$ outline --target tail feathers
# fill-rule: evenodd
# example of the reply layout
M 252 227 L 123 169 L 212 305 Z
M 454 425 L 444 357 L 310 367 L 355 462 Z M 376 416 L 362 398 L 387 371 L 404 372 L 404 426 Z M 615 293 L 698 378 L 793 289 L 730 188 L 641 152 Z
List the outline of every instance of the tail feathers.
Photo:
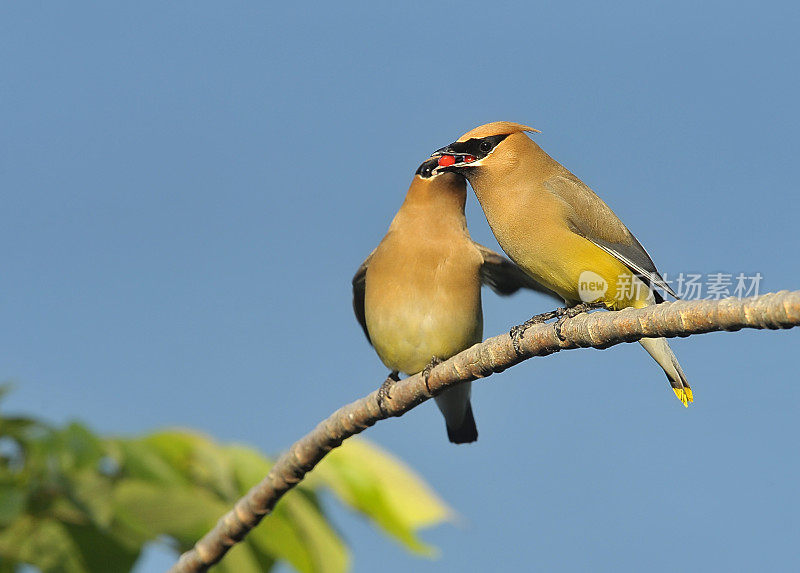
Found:
M 462 423 L 458 428 L 454 428 L 447 424 L 447 432 L 449 441 L 455 444 L 459 444 L 475 442 L 478 437 L 478 433 L 476 424 L 471 406 L 469 403 Z
M 449 440 L 457 444 L 475 442 L 478 435 L 470 401 L 471 387 L 471 381 L 449 389 L 435 397 L 436 404 L 444 416 Z
M 663 369 L 677 398 L 687 407 L 693 400 L 693 394 L 686 377 L 677 359 L 668 344 L 667 340 L 663 338 L 645 338 L 638 341 L 645 349 Z

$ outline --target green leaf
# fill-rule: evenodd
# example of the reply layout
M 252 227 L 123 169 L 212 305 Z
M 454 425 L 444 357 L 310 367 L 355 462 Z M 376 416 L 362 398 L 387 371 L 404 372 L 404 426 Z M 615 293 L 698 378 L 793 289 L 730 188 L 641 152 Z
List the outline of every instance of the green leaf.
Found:
M 73 422 L 56 434 L 56 447 L 63 468 L 67 470 L 89 468 L 96 469 L 96 465 L 104 454 L 104 449 L 101 440 L 80 423 Z
M 81 509 L 94 524 L 102 529 L 107 527 L 111 524 L 114 509 L 112 495 L 112 485 L 109 479 L 93 470 L 88 468 L 77 472 L 65 474 L 65 479 L 68 485 L 65 495 L 77 507 Z
M 26 502 L 26 496 L 25 492 L 18 489 L 13 488 L 9 485 L 2 485 L 0 488 L 0 527 L 4 527 L 10 524 L 21 515 L 25 508 Z
M 269 560 L 265 561 L 260 558 L 249 543 L 239 543 L 232 548 L 218 564 L 213 567 L 213 573 L 261 573 L 269 570 L 272 564 Z
M 348 505 L 370 518 L 389 534 L 414 552 L 431 555 L 434 549 L 424 544 L 415 534 L 419 528 L 432 525 L 451 518 L 452 512 L 415 472 L 399 460 L 363 439 L 351 438 L 327 455 L 313 473 L 313 483 L 323 483 L 328 486 Z
M 235 494 L 239 497 L 247 493 L 251 487 L 255 485 L 265 478 L 273 466 L 273 462 L 262 454 L 248 447 L 239 445 L 226 446 L 224 450 L 230 461 L 237 490 Z
M 333 573 L 342 572 L 348 570 L 349 558 L 347 550 L 343 542 L 329 524 L 316 505 L 298 491 L 292 491 L 276 506 L 276 513 L 285 514 L 299 536 L 305 543 L 307 553 L 311 563 L 310 568 L 297 570 L 319 573 Z
M 273 512 L 268 516 L 250 534 L 246 539 L 264 554 L 286 559 L 297 571 L 306 572 L 333 573 L 347 570 L 349 559 L 346 547 L 319 509 L 307 496 L 298 491 L 291 491 L 280 501 Z M 245 494 L 252 486 L 259 482 L 267 475 L 272 463 L 256 451 L 240 446 L 231 446 L 225 449 L 231 460 L 241 495 Z
M 215 443 L 209 438 L 198 433 L 191 433 L 187 431 L 172 430 L 159 432 L 146 437 L 142 442 L 153 448 L 168 464 L 196 484 L 211 488 L 227 499 L 235 500 L 237 491 L 230 465 L 223 448 Z
M 118 439 L 113 441 L 112 455 L 120 466 L 121 472 L 124 477 L 149 481 L 171 485 L 187 485 L 191 483 L 190 479 L 165 460 L 149 445 L 142 440 L 126 440 Z
M 142 543 L 132 543 L 126 538 L 116 534 L 100 530 L 93 526 L 79 525 L 66 523 L 64 527 L 75 546 L 87 571 L 97 572 L 106 571 L 122 572 L 130 570 L 136 562 L 141 551 Z
M 165 540 L 182 551 L 187 550 L 230 509 L 235 501 L 266 476 L 274 462 L 255 450 L 240 445 L 222 446 L 202 434 L 180 430 L 163 431 L 139 438 L 101 438 L 76 421 L 59 430 L 33 419 L 0 416 L 0 437 L 11 446 L 0 459 L 0 573 L 13 573 L 19 564 L 29 564 L 44 572 L 130 571 L 147 541 Z M 418 477 L 402 463 L 366 442 L 350 440 L 329 455 L 319 468 L 280 501 L 274 511 L 215 567 L 215 571 L 244 573 L 268 571 L 280 560 L 302 573 L 341 573 L 350 567 L 347 548 L 325 515 L 317 495 L 321 485 L 329 488 L 347 504 L 367 516 L 408 547 L 420 552 L 430 551 L 416 536 L 417 528 L 444 520 L 449 511 Z
M 74 543 L 61 523 L 51 519 L 36 519 L 30 516 L 24 516 L 9 527 L 0 532 L 0 556 L 5 560 L 33 565 L 45 572 L 83 573 L 88 571 Z
M 6 418 L 0 417 L 0 437 L 9 437 L 19 441 L 25 441 L 25 438 L 28 438 L 28 432 L 39 424 L 36 421 L 28 418 L 20 417 L 12 417 Z
M 196 486 L 174 486 L 155 484 L 140 480 L 131 480 L 121 481 L 115 488 L 113 496 L 116 520 L 147 538 L 154 539 L 160 535 L 168 535 L 175 538 L 179 543 L 182 551 L 187 550 L 229 509 L 229 505 L 206 490 Z

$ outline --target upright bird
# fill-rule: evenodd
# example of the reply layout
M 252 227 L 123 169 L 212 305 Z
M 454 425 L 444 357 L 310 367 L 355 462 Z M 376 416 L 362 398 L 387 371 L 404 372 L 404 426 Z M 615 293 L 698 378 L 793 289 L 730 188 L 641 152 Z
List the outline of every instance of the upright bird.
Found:
M 466 182 L 462 176 L 450 173 L 433 174 L 437 159 L 425 161 L 417 170 L 402 206 L 394 218 L 385 237 L 359 268 L 353 279 L 353 303 L 356 316 L 370 342 L 391 373 L 382 389 L 388 391 L 400 372 L 410 375 L 420 372 L 481 341 L 483 322 L 481 299 L 481 284 L 486 284 L 501 295 L 511 294 L 521 287 L 542 290 L 532 279 L 506 258 L 472 241 L 468 232 L 465 218 Z M 445 419 L 449 441 L 455 443 L 474 442 L 477 438 L 477 430 L 470 402 L 471 383 L 464 383 L 437 396 L 435 400 Z
M 473 188 L 496 238 L 507 255 L 533 278 L 562 297 L 568 306 L 594 302 L 609 309 L 640 308 L 663 300 L 655 286 L 678 298 L 658 271 L 645 249 L 607 205 L 584 183 L 546 153 L 524 133 L 539 131 L 524 125 L 501 121 L 480 126 L 468 132 L 455 142 L 433 153 L 440 163 L 435 172 L 450 172 L 465 175 Z M 665 338 L 645 338 L 639 342 L 663 369 L 676 395 L 686 407 L 693 399 L 692 392 L 680 365 Z

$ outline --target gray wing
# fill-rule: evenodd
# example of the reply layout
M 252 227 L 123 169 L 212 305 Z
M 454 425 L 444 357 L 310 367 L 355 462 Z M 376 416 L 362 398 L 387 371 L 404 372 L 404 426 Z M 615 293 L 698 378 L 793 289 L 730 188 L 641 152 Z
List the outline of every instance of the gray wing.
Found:
M 525 288 L 545 294 L 560 302 L 561 298 L 535 281 L 519 267 L 511 261 L 496 252 L 473 241 L 473 245 L 477 248 L 483 258 L 483 263 L 480 270 L 481 282 L 487 285 L 496 293 L 504 296 L 511 295 L 521 288 Z
M 365 314 L 365 298 L 366 274 L 369 263 L 375 251 L 373 250 L 363 263 L 361 264 L 352 280 L 353 292 L 353 306 L 354 312 L 359 323 L 362 328 L 369 343 L 372 344 L 370 336 L 367 328 Z
M 620 261 L 652 289 L 657 286 L 677 299 L 677 295 L 660 274 L 651 258 L 644 248 L 607 205 L 586 185 L 571 174 L 559 175 L 545 181 L 544 186 L 562 201 L 567 206 L 567 215 L 572 231 L 582 236 Z M 663 300 L 659 293 L 654 291 L 657 301 Z
M 652 289 L 657 286 L 678 300 L 679 297 L 659 273 L 648 254 L 638 241 L 632 236 L 634 245 L 624 245 L 607 243 L 599 239 L 593 239 L 586 237 L 593 243 L 619 260 L 629 268 L 635 275 Z M 663 302 L 663 297 L 657 292 L 653 291 L 658 302 Z

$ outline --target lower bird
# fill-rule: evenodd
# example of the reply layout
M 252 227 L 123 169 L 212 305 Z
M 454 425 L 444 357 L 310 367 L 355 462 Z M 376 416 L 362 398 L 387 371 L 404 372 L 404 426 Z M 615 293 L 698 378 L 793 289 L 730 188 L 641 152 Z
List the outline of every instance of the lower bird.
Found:
M 513 263 L 495 252 L 472 241 L 468 232 L 465 218 L 466 182 L 462 176 L 450 173 L 433 174 L 437 159 L 425 161 L 417 170 L 404 201 L 381 242 L 362 264 L 353 279 L 353 301 L 356 317 L 381 360 L 392 372 L 382 388 L 389 392 L 399 373 L 411 375 L 421 372 L 481 341 L 483 325 L 481 285 L 486 284 L 499 294 L 508 295 L 522 287 L 546 292 Z M 464 383 L 434 397 L 444 417 L 449 440 L 456 444 L 474 442 L 478 435 L 470 400 L 471 383 Z
M 466 133 L 455 142 L 433 153 L 440 160 L 435 172 L 457 173 L 466 177 L 474 190 L 495 236 L 506 254 L 540 284 L 561 296 L 568 305 L 576 306 L 580 303 L 593 303 L 610 309 L 641 308 L 663 300 L 656 287 L 677 298 L 639 242 L 608 206 L 584 183 L 546 153 L 525 133 L 538 131 L 517 123 L 501 121 L 480 126 Z M 687 406 L 694 398 L 681 366 L 664 338 L 645 338 L 638 341 L 663 369 L 677 397 Z

